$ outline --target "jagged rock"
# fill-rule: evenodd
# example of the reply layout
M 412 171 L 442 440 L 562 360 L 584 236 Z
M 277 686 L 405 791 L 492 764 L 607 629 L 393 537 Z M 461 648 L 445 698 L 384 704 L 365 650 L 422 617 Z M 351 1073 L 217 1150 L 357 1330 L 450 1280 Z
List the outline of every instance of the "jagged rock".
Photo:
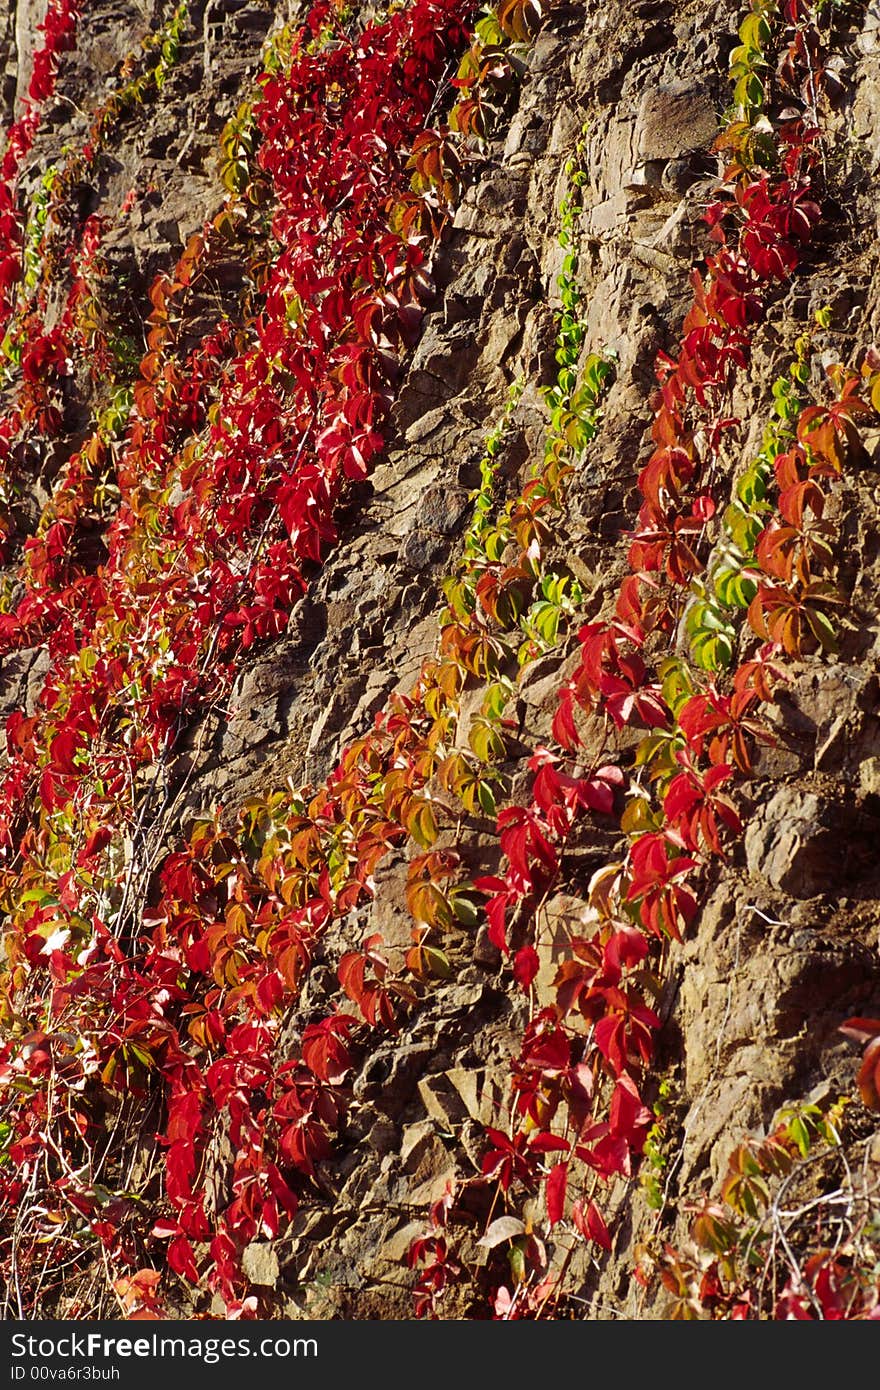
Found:
M 419 1093 L 428 1115 L 446 1128 L 459 1126 L 466 1116 L 485 1125 L 494 1122 L 503 1094 L 503 1077 L 499 1074 L 488 1073 L 483 1069 L 457 1067 L 438 1074 L 433 1074 L 420 1080 L 418 1085 Z
M 684 79 L 673 83 L 662 83 L 645 91 L 641 97 L 635 123 L 635 153 L 640 162 L 668 161 L 711 144 L 717 134 L 718 114 L 710 94 L 703 84 Z
M 354 1092 L 357 1099 L 371 1100 L 391 1116 L 399 1115 L 415 1091 L 420 1074 L 428 1069 L 429 1060 L 433 1054 L 432 1044 L 398 1042 L 379 1049 L 372 1055 L 354 1084 Z
M 478 965 L 490 970 L 496 970 L 501 962 L 501 952 L 489 939 L 488 929 L 485 923 L 481 923 L 475 937 L 473 953 L 473 959 Z
M 829 809 L 813 793 L 800 793 L 784 788 L 775 794 L 746 829 L 745 842 L 746 861 L 751 872 L 759 874 L 773 886 L 797 897 L 811 897 L 838 884 L 841 866 L 840 843 L 834 831 L 827 823 Z
M 260 1286 L 275 1287 L 280 1274 L 280 1267 L 277 1251 L 269 1242 L 253 1242 L 244 1249 L 242 1260 L 242 1265 L 245 1275 L 254 1284 Z

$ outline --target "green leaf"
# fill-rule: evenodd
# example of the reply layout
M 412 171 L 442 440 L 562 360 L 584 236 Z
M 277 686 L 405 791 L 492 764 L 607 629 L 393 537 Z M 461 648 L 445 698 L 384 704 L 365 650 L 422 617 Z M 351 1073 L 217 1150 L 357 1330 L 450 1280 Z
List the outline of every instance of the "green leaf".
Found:
M 502 757 L 505 752 L 505 746 L 503 738 L 497 728 L 489 720 L 477 719 L 473 723 L 469 733 L 469 743 L 472 750 L 483 763 L 487 763 Z
M 674 657 L 662 662 L 659 669 L 663 698 L 676 716 L 682 703 L 694 694 L 694 683 L 690 672 L 680 660 Z
M 453 972 L 448 958 L 444 952 L 436 948 L 424 945 L 421 949 L 427 966 L 431 973 L 437 977 L 446 979 L 450 978 Z
M 501 720 L 505 708 L 513 693 L 513 683 L 508 679 L 502 678 L 492 682 L 486 688 L 482 706 L 482 713 L 488 721 L 496 722 Z
M 485 539 L 485 552 L 488 559 L 494 562 L 499 561 L 507 544 L 508 538 L 506 535 L 502 534 L 501 530 L 496 529 L 488 532 Z
M 802 1116 L 795 1115 L 790 1121 L 787 1128 L 789 1136 L 803 1158 L 807 1157 L 810 1149 L 810 1135 L 809 1130 Z
M 412 837 L 418 844 L 427 849 L 431 847 L 437 839 L 438 831 L 437 822 L 432 808 L 428 802 L 421 802 L 416 809 L 407 820 L 407 828 Z
M 498 21 L 496 13 L 492 11 L 475 24 L 475 33 L 485 47 L 503 47 L 506 41 L 506 37 Z
M 756 480 L 750 479 L 748 484 L 740 492 L 740 502 L 735 502 L 726 508 L 724 515 L 724 524 L 731 538 L 744 557 L 752 554 L 755 545 L 762 529 L 760 518 L 751 511 L 746 509 L 756 503 L 758 490 L 763 496 L 763 489 L 759 483 L 754 489 L 752 485 Z
M 477 784 L 477 792 L 481 808 L 487 816 L 494 817 L 496 814 L 496 800 L 494 791 L 490 783 L 485 780 L 480 780 Z
M 456 919 L 463 925 L 469 927 L 475 927 L 479 921 L 477 908 L 471 899 L 453 890 L 449 896 L 449 901 Z
M 696 664 L 703 669 L 713 671 L 729 668 L 733 654 L 731 641 L 726 633 L 707 633 L 694 638 L 692 642 L 692 655 Z
M 807 621 L 814 635 L 826 653 L 836 655 L 839 651 L 839 641 L 836 633 L 827 615 L 819 609 L 809 607 L 804 611 Z
M 557 641 L 559 623 L 561 614 L 559 610 L 555 605 L 545 602 L 541 602 L 535 605 L 530 616 L 531 622 L 541 638 L 546 645 L 551 646 Z
M 19 901 L 23 904 L 35 902 L 42 908 L 48 906 L 59 906 L 59 900 L 57 896 L 47 892 L 42 888 L 35 888 L 26 891 L 21 897 Z
M 741 43 L 759 55 L 772 38 L 772 32 L 766 19 L 762 14 L 752 13 L 743 20 L 738 32 Z
M 749 70 L 737 81 L 734 87 L 734 102 L 739 108 L 748 113 L 759 110 L 763 107 L 764 99 L 764 88 L 762 82 L 755 72 Z
M 714 581 L 715 591 L 720 601 L 729 608 L 747 608 L 757 592 L 758 584 L 755 578 L 747 572 L 730 568 L 725 568 L 718 571 Z
M 526 1277 L 526 1265 L 525 1252 L 522 1246 L 518 1242 L 509 1249 L 508 1257 L 512 1279 L 516 1285 L 523 1283 Z
M 132 1043 L 127 1043 L 127 1049 L 135 1058 L 139 1062 L 148 1070 L 152 1069 L 156 1064 L 155 1059 L 152 1054 L 136 1044 Z
M 629 835 L 640 834 L 657 829 L 657 815 L 652 811 L 649 801 L 641 795 L 634 795 L 628 799 L 620 822 L 623 832 Z
M 613 368 L 610 362 L 598 354 L 590 354 L 585 364 L 583 373 L 584 383 L 591 393 L 594 399 L 598 397 L 603 387 L 613 372 Z

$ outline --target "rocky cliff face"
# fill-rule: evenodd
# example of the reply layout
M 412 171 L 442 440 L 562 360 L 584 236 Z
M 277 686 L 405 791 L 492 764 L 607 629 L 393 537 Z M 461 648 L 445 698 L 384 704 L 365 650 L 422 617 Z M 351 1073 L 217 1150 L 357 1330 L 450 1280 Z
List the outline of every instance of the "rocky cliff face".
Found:
M 455 1270 L 438 1289 L 437 1316 L 642 1317 L 731 1307 L 697 1286 L 713 1250 L 690 1248 L 694 1203 L 719 1190 L 738 1144 L 777 1132 L 783 1107 L 816 1106 L 816 1122 L 844 1094 L 843 1144 L 799 1151 L 769 1181 L 792 1183 L 771 1224 L 780 1292 L 820 1249 L 835 1247 L 849 1270 L 862 1267 L 880 1168 L 874 1118 L 853 1087 L 859 1052 L 840 1024 L 880 1013 L 878 580 L 877 415 L 857 412 L 821 508 L 826 578 L 838 587 L 832 638 L 789 641 L 764 625 L 781 671 L 745 769 L 734 769 L 722 855 L 705 827 L 674 845 L 701 862 L 695 910 L 672 931 L 655 932 L 637 978 L 656 1019 L 644 1057 L 589 1052 L 599 1016 L 585 1008 L 573 1033 L 596 1095 L 632 1073 L 648 1112 L 626 1163 L 571 1169 L 562 1219 L 548 1222 L 546 1175 L 565 1148 L 547 1152 L 542 1173 L 493 1196 L 481 1183 L 491 1130 L 539 1132 L 535 1111 L 511 1111 L 511 1058 L 523 1060 L 523 1031 L 559 1006 L 559 972 L 597 928 L 596 874 L 625 860 L 632 837 L 661 825 L 622 820 L 624 797 L 578 816 L 547 872 L 508 923 L 513 954 L 533 943 L 525 992 L 473 889 L 474 912 L 428 924 L 439 956 L 413 976 L 412 862 L 427 851 L 457 852 L 461 881 L 505 872 L 494 811 L 531 803 L 535 748 L 556 747 L 558 693 L 582 668 L 581 625 L 608 620 L 628 572 L 643 493 L 638 478 L 657 443 L 657 354 L 676 359 L 695 294 L 693 271 L 719 250 L 705 217 L 733 154 L 715 143 L 732 104 L 729 66 L 743 14 L 735 3 L 598 3 L 554 6 L 521 46 L 487 141 L 473 142 L 431 269 L 435 292 L 397 376 L 381 456 L 340 495 L 336 541 L 277 631 L 241 648 L 219 697 L 184 706 L 165 754 L 138 769 L 121 873 L 142 919 L 155 917 L 162 866 L 199 821 L 214 815 L 229 834 L 241 807 L 306 785 L 314 793 L 439 651 L 444 578 L 457 572 L 490 435 L 511 401 L 497 451 L 496 508 L 517 495 L 545 457 L 563 295 L 577 294 L 580 364 L 593 352 L 612 364 L 595 437 L 581 451 L 540 544 L 544 574 L 566 577 L 574 604 L 518 661 L 502 654 L 504 735 L 491 801 L 464 802 L 435 780 L 441 832 L 395 836 L 350 910 L 337 913 L 311 945 L 309 967 L 277 1017 L 276 1064 L 300 1057 L 304 1031 L 339 1006 L 358 1017 L 359 1001 L 340 992 L 339 961 L 376 935 L 401 989 L 392 1027 L 355 1025 L 344 1083 L 350 1092 L 332 1141 L 293 1183 L 298 1205 L 289 1225 L 257 1222 L 240 1242 L 236 1295 L 248 1310 L 279 1317 L 404 1318 L 413 1314 L 412 1242 L 444 1232 Z M 703 421 L 735 419 L 710 470 L 716 522 L 700 516 L 699 566 L 684 574 L 663 650 L 688 658 L 685 599 L 718 544 L 717 522 L 762 443 L 778 382 L 801 360 L 803 404 L 828 401 L 827 365 L 860 364 L 880 336 L 877 199 L 880 152 L 880 10 L 832 5 L 821 14 L 823 89 L 802 109 L 824 129 L 811 180 L 823 210 L 791 269 L 766 278 L 741 360 L 729 362 Z M 219 138 L 261 72 L 267 37 L 303 17 L 258 0 L 191 3 L 164 81 L 117 116 L 95 164 L 76 172 L 57 211 L 58 244 L 104 218 L 95 290 L 106 332 L 124 338 L 136 377 L 153 281 L 225 202 Z M 170 18 L 161 6 L 87 0 L 17 187 L 32 208 L 46 171 L 88 140 L 94 111 L 127 74 L 145 70 L 140 44 Z M 109 394 L 81 349 L 63 383 L 57 430 L 27 424 L 13 441 L 22 485 L 13 505 L 17 533 L 32 536 Z M 210 258 L 187 300 L 173 350 L 180 363 L 225 314 L 234 325 L 256 311 L 253 266 L 236 246 Z M 161 1215 L 168 1098 L 149 1069 L 132 1087 L 153 1108 L 121 1164 Z M 46 635 L 6 650 L 0 675 L 4 708 L 39 718 L 53 674 Z M 39 13 L 24 5 L 0 17 L 2 100 L 10 115 L 29 81 Z M 207 1234 L 190 1237 L 200 1278 L 169 1276 L 162 1306 L 187 1314 L 230 1307 Z M 198 1167 L 216 1213 L 231 1202 L 238 1138 L 214 1121 L 200 1139 Z M 78 1286 L 48 1295 L 52 1312 L 90 1317 L 114 1295 L 68 1229 Z M 631 787 L 657 791 L 648 720 L 621 724 L 614 753 Z M 127 1233 L 113 1275 L 161 1268 L 162 1239 L 118 1216 Z M 460 693 L 450 747 L 463 748 L 481 713 L 487 679 L 472 673 Z M 583 778 L 608 746 L 609 714 L 588 717 L 570 772 Z M 569 1141 L 588 1123 L 548 1062 L 542 1084 Z M 106 564 L 111 507 L 80 538 L 83 574 Z M 611 1239 L 581 1239 L 571 1201 L 598 1202 Z M 6 1027 L 11 1040 L 44 1026 L 35 1005 L 14 1004 Z M 825 1222 L 814 1249 L 790 1210 L 815 1200 Z M 733 669 L 762 645 L 757 631 L 737 627 Z M 766 131 L 784 126 L 792 96 L 781 78 Z M 64 303 L 49 284 L 42 309 L 44 331 L 61 323 Z M 5 609 L 22 598 L 20 557 L 10 552 Z M 773 40 L 782 54 L 807 11 Z M 724 668 L 698 676 L 728 690 Z M 440 87 L 436 122 L 456 94 Z M 8 377 L 5 401 L 12 410 L 19 379 Z M 124 1282 L 115 1296 L 137 1306 Z

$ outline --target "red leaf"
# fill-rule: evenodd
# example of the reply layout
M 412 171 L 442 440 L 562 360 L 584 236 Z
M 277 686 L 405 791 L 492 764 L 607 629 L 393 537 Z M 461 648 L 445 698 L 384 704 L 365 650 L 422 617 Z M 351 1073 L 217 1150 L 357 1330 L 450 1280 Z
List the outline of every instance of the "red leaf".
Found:
M 561 1162 L 554 1166 L 547 1178 L 546 1193 L 548 1220 L 551 1227 L 555 1226 L 562 1218 L 564 1211 L 568 1172 L 568 1162 Z
M 199 1281 L 199 1276 L 194 1260 L 192 1248 L 186 1237 L 181 1235 L 176 1237 L 170 1242 L 167 1253 L 168 1263 L 172 1270 L 180 1275 L 192 1284 L 197 1285 Z
M 72 730 L 61 730 L 50 742 L 50 753 L 51 765 L 60 772 L 67 774 L 75 773 L 77 769 L 73 759 L 79 750 L 80 744 L 76 732 Z
M 337 1014 L 307 1027 L 303 1035 L 302 1048 L 303 1060 L 319 1079 L 335 1085 L 342 1082 L 352 1066 L 352 1059 L 345 1044 L 349 1032 L 355 1020 L 351 1015 L 341 1015 Z
M 609 939 L 604 949 L 605 960 L 608 965 L 616 969 L 635 967 L 645 959 L 648 953 L 648 942 L 643 932 L 634 927 L 620 927 Z
M 571 686 L 565 686 L 559 695 L 559 703 L 552 724 L 552 733 L 554 738 L 559 745 L 569 751 L 573 750 L 580 742 L 574 720 L 574 692 Z
M 610 1131 L 612 1135 L 620 1135 L 626 1138 L 631 1148 L 637 1153 L 641 1152 L 645 1136 L 653 1121 L 652 1112 L 644 1105 L 634 1082 L 628 1075 L 622 1075 L 617 1081 L 611 1102 L 609 1117 Z
M 630 1147 L 625 1138 L 604 1134 L 593 1146 L 578 1146 L 575 1153 L 587 1164 L 603 1177 L 608 1178 L 618 1173 L 627 1177 L 631 1176 Z
M 851 1017 L 839 1026 L 839 1031 L 847 1037 L 859 1042 L 866 1042 L 875 1036 L 880 1035 L 880 1019 L 875 1019 L 860 1017 Z
M 170 1238 L 180 1234 L 180 1228 L 179 1224 L 176 1220 L 164 1219 L 159 1219 L 152 1228 L 151 1234 L 156 1237 L 162 1239 Z
M 568 1142 L 560 1136 L 546 1133 L 536 1135 L 531 1141 L 529 1146 L 532 1151 L 540 1153 L 555 1152 L 566 1152 L 569 1148 Z
M 866 1047 L 857 1077 L 857 1084 L 863 1103 L 869 1108 L 875 1111 L 880 1111 L 880 1035 L 872 1039 Z
M 514 960 L 513 971 L 515 979 L 524 992 L 528 993 L 533 982 L 538 973 L 539 967 L 539 959 L 534 947 L 528 945 L 517 951 Z
M 366 966 L 366 961 L 364 955 L 358 952 L 348 952 L 341 957 L 337 970 L 337 975 L 345 992 L 354 1002 L 359 1003 L 364 993 L 364 978 Z
M 590 1238 L 603 1249 L 611 1250 L 611 1240 L 606 1223 L 595 1203 L 591 1201 L 588 1206 L 586 1213 L 586 1227 Z

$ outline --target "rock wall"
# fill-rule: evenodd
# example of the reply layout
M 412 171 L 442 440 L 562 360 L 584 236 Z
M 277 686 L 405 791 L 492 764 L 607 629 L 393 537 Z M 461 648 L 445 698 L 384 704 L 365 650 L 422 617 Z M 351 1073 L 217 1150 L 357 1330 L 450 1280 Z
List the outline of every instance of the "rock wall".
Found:
M 455 567 L 486 436 L 515 380 L 525 381 L 503 463 L 510 492 L 542 452 L 547 413 L 540 390 L 554 378 L 560 202 L 569 187 L 565 166 L 583 132 L 587 177 L 576 225 L 588 347 L 613 351 L 617 366 L 598 437 L 570 488 L 565 536 L 551 554 L 577 577 L 584 594 L 583 621 L 603 613 L 624 572 L 638 470 L 648 451 L 656 353 L 673 348 L 692 293 L 691 266 L 712 247 L 702 215 L 720 173 L 712 143 L 728 99 L 727 62 L 740 14 L 735 3 L 601 0 L 555 6 L 529 53 L 527 70 L 504 127 L 479 159 L 433 270 L 437 293 L 399 388 L 387 451 L 368 482 L 350 488 L 339 542 L 279 638 L 247 656 L 227 702 L 187 726 L 167 770 L 169 811 L 152 843 L 153 867 L 194 815 L 221 805 L 228 814 L 269 787 L 320 783 L 349 741 L 367 732 L 393 692 L 406 692 L 437 643 L 442 578 Z M 853 596 L 838 657 L 800 662 L 771 712 L 776 740 L 736 793 L 746 831 L 719 869 L 685 942 L 667 944 L 657 1076 L 668 1090 L 660 1209 L 636 1182 L 618 1183 L 608 1203 L 616 1245 L 605 1263 L 582 1260 L 578 1305 L 588 1318 L 664 1316 L 663 1297 L 632 1282 L 634 1251 L 656 1238 L 683 1239 L 690 1220 L 679 1200 L 718 1184 L 733 1144 L 768 1129 L 780 1105 L 851 1090 L 855 1058 L 838 1025 L 880 1006 L 880 870 L 874 848 L 880 827 L 877 492 L 880 432 L 869 431 L 863 460 L 836 497 L 834 520 L 843 542 L 843 576 Z M 449 1181 L 480 1170 L 484 1125 L 503 1115 L 507 1070 L 525 1019 L 525 1003 L 483 928 L 452 941 L 453 979 L 439 982 L 397 1034 L 369 1047 L 354 1085 L 355 1102 L 337 1147 L 283 1242 L 256 1241 L 246 1252 L 246 1273 L 280 1317 L 409 1318 L 412 1305 L 406 1251 Z M 158 99 L 123 126 L 85 211 L 115 211 L 131 186 L 144 195 L 106 243 L 117 314 L 143 312 L 147 283 L 218 206 L 216 137 L 253 82 L 264 37 L 279 17 L 270 0 L 193 2 L 180 59 Z M 846 53 L 827 167 L 831 215 L 796 276 L 774 296 L 730 408 L 752 426 L 729 463 L 734 476 L 759 444 L 772 382 L 788 366 L 796 339 L 823 304 L 832 307 L 821 348 L 826 360 L 849 360 L 880 336 L 877 180 L 880 163 L 880 10 L 872 4 Z M 85 110 L 158 17 L 156 7 L 95 0 L 27 170 L 32 184 L 63 143 L 82 138 Z M 408 855 L 401 850 L 376 870 L 374 902 L 326 934 L 288 1030 L 293 1049 L 305 1022 L 338 991 L 332 963 L 370 927 L 398 952 L 409 944 L 411 924 L 403 900 Z M 547 990 L 592 872 L 621 851 L 612 825 L 580 836 L 548 901 L 537 990 Z M 576 663 L 576 626 L 559 648 L 532 665 L 516 692 L 517 747 L 530 749 L 548 737 L 556 688 Z M 0 69 L 6 110 L 26 78 L 32 12 L 0 14 Z M 1 677 L 6 708 L 31 707 L 42 680 L 39 651 L 7 659 Z M 490 828 L 471 816 L 463 846 L 472 871 L 493 871 Z M 468 1294 L 451 1290 L 442 1316 L 475 1316 Z M 865 1112 L 854 1127 L 851 1153 L 861 1155 L 874 1130 Z M 235 266 L 217 271 L 217 298 L 237 292 Z M 522 761 L 510 760 L 513 799 L 527 787 Z

